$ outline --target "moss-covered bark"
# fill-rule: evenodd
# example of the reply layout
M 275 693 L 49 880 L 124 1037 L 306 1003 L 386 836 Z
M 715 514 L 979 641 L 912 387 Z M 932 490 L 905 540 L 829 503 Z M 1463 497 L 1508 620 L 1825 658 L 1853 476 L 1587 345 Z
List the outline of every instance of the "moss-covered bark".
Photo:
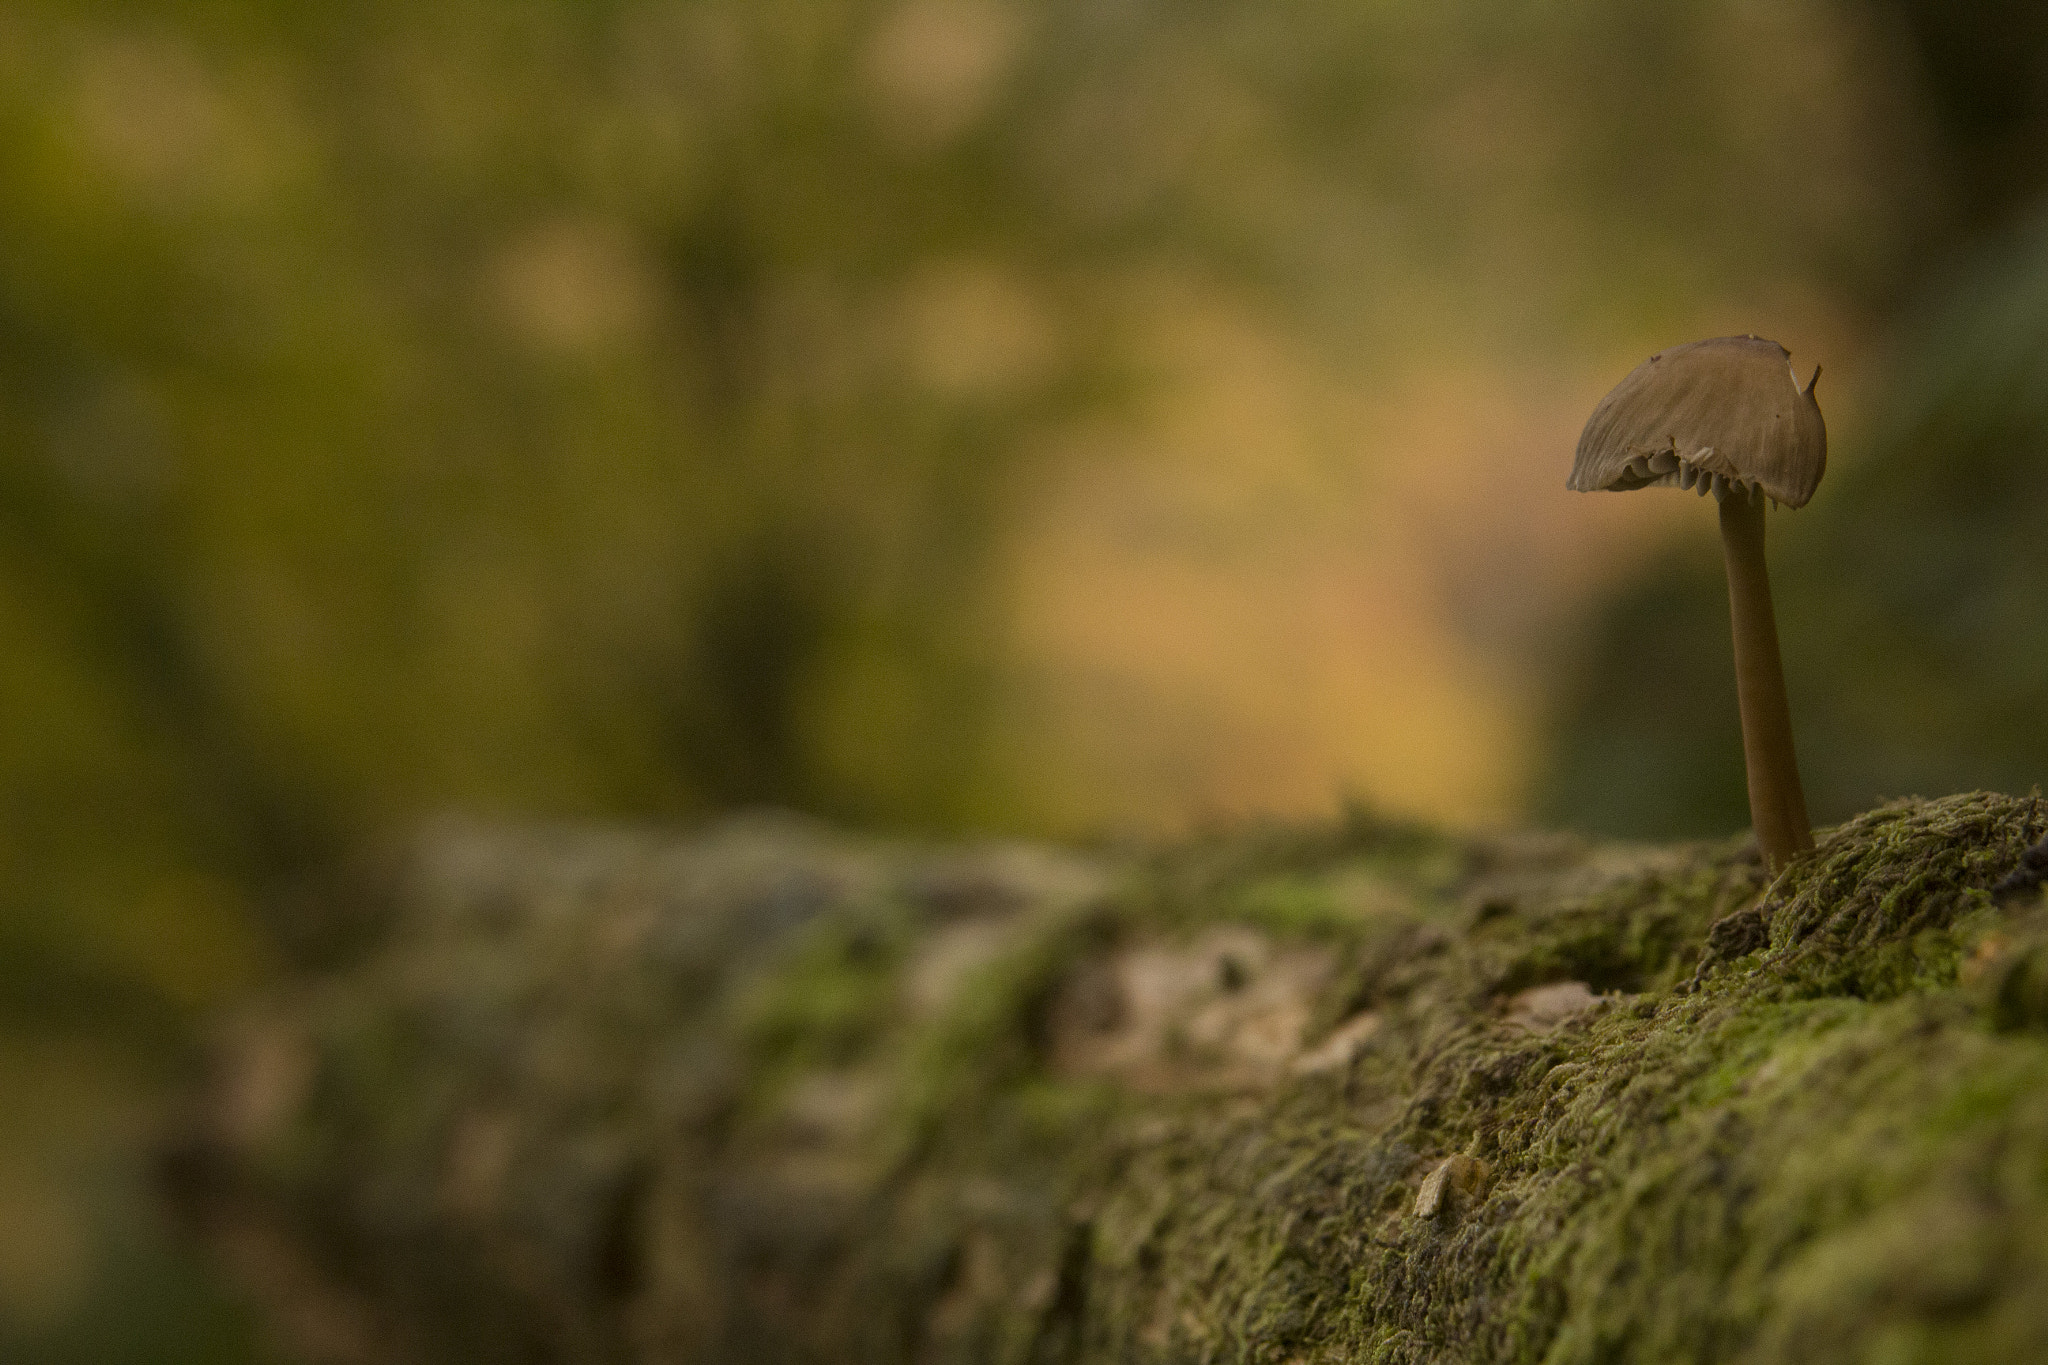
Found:
M 1619 847 L 1548 836 L 1457 840 L 1356 817 L 1326 829 L 1242 831 L 1144 855 L 880 847 L 776 822 L 737 824 L 690 840 L 510 832 L 429 839 L 400 885 L 397 927 L 376 958 L 238 1026 L 168 1168 L 172 1185 L 304 1348 L 332 1360 L 800 1362 L 1339 1361 L 2005 1361 L 2048 1358 L 2048 920 L 2034 898 L 2001 909 L 1989 893 L 2048 824 L 2034 801 L 1981 794 L 1891 805 L 1821 834 L 1819 850 L 1771 883 L 1745 846 Z

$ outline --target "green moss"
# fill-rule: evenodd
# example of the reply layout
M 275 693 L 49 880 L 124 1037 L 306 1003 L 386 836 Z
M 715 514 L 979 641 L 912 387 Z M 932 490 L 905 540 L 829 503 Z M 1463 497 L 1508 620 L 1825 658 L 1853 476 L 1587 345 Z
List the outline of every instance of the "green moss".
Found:
M 1985 894 L 2039 832 L 2033 803 L 1982 794 L 1884 807 L 1841 826 L 1774 882 L 1742 844 L 1625 849 L 1537 839 L 1461 844 L 1352 818 L 1328 829 L 1211 837 L 1110 869 L 1092 899 L 1013 886 L 994 948 L 938 1002 L 915 1003 L 927 940 L 948 930 L 887 895 L 845 893 L 783 950 L 730 976 L 708 1016 L 617 1072 L 625 1124 L 596 1130 L 657 1174 L 647 1226 L 663 1230 L 635 1311 L 702 1360 L 989 1362 L 1814 1362 L 2048 1359 L 2048 913 Z M 1128 991 L 1192 991 L 1180 1032 L 1229 1051 L 1228 1021 L 1299 1028 L 1310 1049 L 1343 1024 L 1358 1051 L 1305 1066 L 1130 1061 L 1151 1035 L 1102 1022 L 1115 1065 L 1091 1070 L 1055 1045 L 1106 981 Z M 310 1122 L 340 1128 L 351 1103 L 454 1115 L 449 1124 L 392 1128 L 422 1145 L 486 1102 L 463 1073 L 375 1043 L 398 1008 L 365 979 L 341 1014 L 374 1065 L 340 1066 Z M 807 1076 L 857 1077 L 876 1088 L 875 1113 L 820 1125 L 724 1124 L 718 1103 L 676 1107 L 673 1058 L 708 1050 L 740 1096 L 798 1095 Z M 1226 923 L 1270 945 L 1222 980 L 1173 983 L 1174 955 Z M 572 1276 L 543 1302 L 563 1327 L 552 1358 L 598 1360 L 600 1307 Z M 439 1170 L 433 1153 L 378 1151 L 378 1171 L 297 1172 L 298 1195 Z M 534 1124 L 530 1180 L 561 1191 L 593 1137 Z M 1483 1162 L 1480 1184 L 1428 1219 L 1414 1213 L 1421 1180 L 1452 1153 Z M 580 996 L 543 993 L 568 1023 L 594 1011 Z M 463 1308 L 423 1311 L 434 1332 L 459 1333 Z M 565 1112 L 515 1088 L 513 1111 Z M 395 1256 L 372 1218 L 355 1236 Z
M 898 973 L 906 951 L 910 925 L 903 914 L 876 908 L 830 917 L 804 930 L 785 959 L 758 979 L 737 1004 L 738 1025 L 752 1053 L 755 1067 L 777 1073 L 808 1067 L 831 1067 L 849 1064 L 871 1047 L 892 1019 Z
M 1270 1097 L 1232 1119 L 1184 1103 L 1172 1137 L 1151 1143 L 1103 1185 L 1084 1356 L 1103 1359 L 1587 1360 L 1864 1359 L 1866 1350 L 1971 1338 L 1952 1323 L 1962 1290 L 1926 1290 L 1945 1316 L 1905 1327 L 1876 1313 L 1868 1330 L 1849 1330 L 1816 1284 L 1873 1305 L 1901 1234 L 1876 1215 L 1952 1173 L 1963 1133 L 2048 1147 L 2048 1129 L 2014 1130 L 2016 1086 L 1973 1087 L 1986 1035 L 1952 988 L 1962 945 L 1950 931 L 2017 856 L 2024 834 L 2011 801 L 1962 798 L 1887 809 L 1850 824 L 1763 896 L 1764 944 L 1695 978 L 1714 922 L 1749 909 L 1761 881 L 1739 849 L 1708 849 L 1578 895 L 1527 895 L 1507 913 L 1482 914 L 1470 933 L 1406 963 L 1405 990 L 1392 990 L 1383 964 L 1352 992 L 1396 1013 L 1378 1057 L 1335 1084 Z M 1271 932 L 1353 937 L 1363 960 L 1385 927 L 1335 914 L 1327 882 L 1266 880 L 1246 889 L 1244 919 Z M 1490 1002 L 1526 986 L 1570 978 L 1624 995 L 1616 1006 L 1537 1037 L 1496 1024 Z M 1486 1201 L 1451 1228 L 1417 1223 L 1406 1207 L 1434 1155 L 1480 1152 L 1494 1170 Z M 2040 1229 L 2048 1204 L 2036 1196 L 2011 1216 Z M 1980 1105 L 1956 1131 L 1940 1125 L 1968 1095 Z M 2048 1316 L 2029 1328 L 2048 1341 Z

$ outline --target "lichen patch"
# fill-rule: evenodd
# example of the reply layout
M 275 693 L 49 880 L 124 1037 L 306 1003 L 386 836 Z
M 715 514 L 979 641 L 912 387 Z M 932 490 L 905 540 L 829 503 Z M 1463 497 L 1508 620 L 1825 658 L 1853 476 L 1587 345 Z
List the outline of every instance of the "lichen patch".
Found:
M 1053 1014 L 1053 1056 L 1056 1069 L 1065 1075 L 1110 1078 L 1141 1092 L 1162 1092 L 1193 1087 L 1254 1088 L 1277 1083 L 1299 1051 L 1319 998 L 1334 974 L 1335 954 L 1321 947 L 1277 947 L 1268 936 L 1239 926 L 1215 928 L 1187 945 L 1152 944 L 1126 949 L 1077 972 Z
M 1507 1003 L 1506 1023 L 1531 1032 L 1546 1032 L 1583 1013 L 1600 1007 L 1603 1001 L 1583 981 L 1561 981 L 1534 987 L 1516 993 Z
M 1357 1014 L 1346 1020 L 1313 1047 L 1301 1052 L 1290 1064 L 1290 1070 L 1297 1075 L 1310 1075 L 1338 1071 L 1349 1066 L 1380 1029 L 1381 1019 L 1377 1013 L 1368 1011 Z

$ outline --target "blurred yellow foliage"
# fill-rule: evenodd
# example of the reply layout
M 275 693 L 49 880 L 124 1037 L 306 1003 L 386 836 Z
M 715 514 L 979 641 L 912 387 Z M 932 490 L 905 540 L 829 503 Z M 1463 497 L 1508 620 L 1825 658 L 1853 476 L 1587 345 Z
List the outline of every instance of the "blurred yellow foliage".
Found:
M 1032 830 L 1172 826 L 1200 813 L 1318 809 L 1343 792 L 1440 819 L 1508 819 L 1517 810 L 1550 624 L 1652 520 L 1567 504 L 1556 486 L 1578 409 L 1629 356 L 1722 323 L 1840 354 L 1867 282 L 1916 240 L 1927 173 L 1884 28 L 1846 5 L 1603 4 L 1542 12 L 1493 3 L 1360 7 L 1323 0 L 1193 11 L 1003 0 L 393 5 L 339 14 L 174 6 L 127 16 L 49 1 L 0 15 L 0 466 L 0 612 L 13 714 L 37 719 L 0 757 L 0 789 L 39 812 L 0 852 L 36 870 L 0 908 L 0 931 L 183 1001 L 232 988 L 258 955 L 215 928 L 351 846 L 440 806 L 665 817 L 766 800 L 887 824 Z

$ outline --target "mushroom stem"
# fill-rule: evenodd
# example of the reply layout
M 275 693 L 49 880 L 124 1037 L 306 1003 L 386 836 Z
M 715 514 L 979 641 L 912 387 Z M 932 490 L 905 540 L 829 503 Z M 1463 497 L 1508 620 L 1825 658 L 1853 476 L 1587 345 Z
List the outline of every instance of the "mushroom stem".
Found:
M 1737 490 L 1720 502 L 1719 515 L 1729 589 L 1734 655 L 1752 821 L 1761 850 L 1774 874 L 1795 856 L 1814 847 L 1797 766 L 1764 551 L 1765 513 L 1762 495 Z

